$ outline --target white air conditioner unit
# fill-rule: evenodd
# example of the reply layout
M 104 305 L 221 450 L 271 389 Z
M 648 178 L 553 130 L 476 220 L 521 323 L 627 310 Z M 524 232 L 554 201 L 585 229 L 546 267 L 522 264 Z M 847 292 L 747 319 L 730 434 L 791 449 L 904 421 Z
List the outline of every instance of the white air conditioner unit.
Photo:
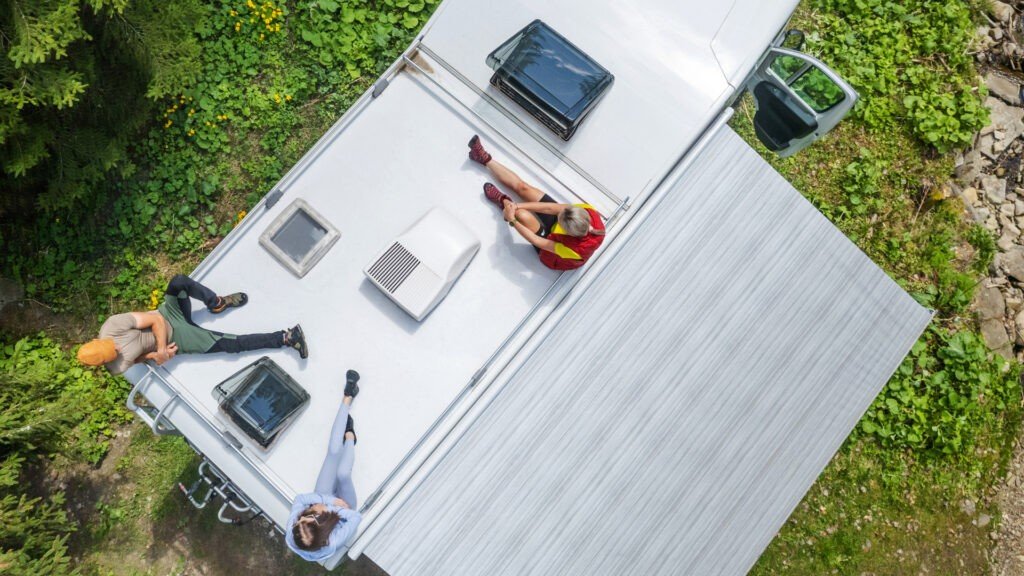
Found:
M 445 296 L 479 249 L 480 242 L 460 221 L 443 209 L 434 208 L 382 250 L 364 270 L 364 275 L 417 321 L 422 321 Z

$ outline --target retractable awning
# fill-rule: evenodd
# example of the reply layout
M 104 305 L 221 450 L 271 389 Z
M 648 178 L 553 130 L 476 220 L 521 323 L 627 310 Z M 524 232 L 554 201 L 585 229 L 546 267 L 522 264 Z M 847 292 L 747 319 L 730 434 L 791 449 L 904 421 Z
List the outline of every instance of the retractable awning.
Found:
M 726 127 L 713 134 L 702 152 L 640 225 L 611 252 L 593 282 L 424 481 L 365 548 L 368 556 L 393 576 L 452 574 L 461 575 L 742 574 L 749 570 L 930 321 L 930 312 L 917 304 L 734 133 Z

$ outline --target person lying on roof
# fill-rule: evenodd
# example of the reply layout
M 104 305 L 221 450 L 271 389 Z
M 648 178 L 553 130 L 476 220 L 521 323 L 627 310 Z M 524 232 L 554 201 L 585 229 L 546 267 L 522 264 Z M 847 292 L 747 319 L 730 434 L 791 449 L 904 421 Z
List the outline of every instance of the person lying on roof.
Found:
M 135 363 L 152 360 L 161 365 L 179 353 L 185 354 L 226 352 L 234 353 L 267 348 L 292 347 L 304 359 L 308 357 L 308 348 L 300 325 L 273 333 L 238 335 L 227 334 L 200 328 L 192 322 L 190 297 L 204 302 L 211 313 L 218 314 L 231 308 L 243 306 L 249 300 L 244 293 L 236 293 L 222 297 L 187 276 L 177 274 L 167 286 L 163 303 L 154 311 L 117 314 L 107 319 L 100 329 L 99 337 L 83 345 L 78 352 L 78 361 L 91 366 L 104 365 L 111 374 L 122 374 Z
M 581 267 L 599 247 L 604 239 L 605 227 L 598 212 L 588 204 L 557 204 L 551 196 L 525 182 L 511 170 L 494 159 L 484 148 L 479 137 L 475 135 L 469 142 L 469 159 L 486 167 L 501 184 L 514 192 L 526 202 L 518 204 L 489 181 L 483 185 L 485 197 L 496 204 L 502 211 L 505 220 L 525 239 L 535 247 L 543 264 L 555 270 L 569 270 Z
M 330 558 L 349 541 L 356 532 L 362 517 L 357 510 L 357 499 L 351 476 L 354 460 L 356 438 L 353 421 L 349 413 L 350 405 L 359 392 L 358 382 L 360 375 L 354 370 L 347 370 L 343 399 L 339 406 L 329 438 L 328 451 L 317 478 L 313 492 L 296 496 L 286 527 L 285 540 L 288 548 L 307 561 L 321 561 Z

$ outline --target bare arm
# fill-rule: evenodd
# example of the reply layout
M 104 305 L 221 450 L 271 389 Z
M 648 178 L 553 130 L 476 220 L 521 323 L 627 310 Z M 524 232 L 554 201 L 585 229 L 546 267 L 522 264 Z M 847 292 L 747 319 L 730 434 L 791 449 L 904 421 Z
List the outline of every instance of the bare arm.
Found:
M 517 209 L 522 207 L 522 205 L 516 205 L 510 202 L 505 204 L 503 211 L 503 215 L 506 222 L 510 222 L 520 235 L 534 246 L 540 249 L 554 252 L 555 248 L 555 243 L 549 239 L 542 238 L 516 219 L 515 213 Z
M 145 360 L 154 360 L 158 364 L 162 364 L 174 356 L 177 351 L 177 345 L 173 344 L 169 347 L 167 343 L 167 332 L 165 320 L 162 315 L 157 312 L 131 312 L 135 321 L 137 329 L 142 330 L 149 328 L 152 332 L 155 338 L 157 346 L 157 351 L 145 354 L 142 358 Z
M 559 214 L 563 210 L 571 206 L 568 204 L 560 204 L 548 202 L 527 202 L 517 204 L 518 208 L 525 209 L 532 212 L 537 213 L 555 215 Z

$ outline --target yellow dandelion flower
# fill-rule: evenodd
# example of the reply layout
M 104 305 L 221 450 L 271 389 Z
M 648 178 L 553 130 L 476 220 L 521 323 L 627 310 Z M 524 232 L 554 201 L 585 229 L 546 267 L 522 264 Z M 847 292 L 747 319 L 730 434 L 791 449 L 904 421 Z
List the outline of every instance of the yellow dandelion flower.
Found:
M 285 98 L 288 102 L 289 101 L 292 99 L 292 96 L 290 95 L 286 95 Z
M 234 10 L 230 10 L 229 13 L 230 16 L 236 16 L 237 14 L 238 13 Z
M 264 40 L 265 36 L 262 32 L 259 36 L 259 40 Z

